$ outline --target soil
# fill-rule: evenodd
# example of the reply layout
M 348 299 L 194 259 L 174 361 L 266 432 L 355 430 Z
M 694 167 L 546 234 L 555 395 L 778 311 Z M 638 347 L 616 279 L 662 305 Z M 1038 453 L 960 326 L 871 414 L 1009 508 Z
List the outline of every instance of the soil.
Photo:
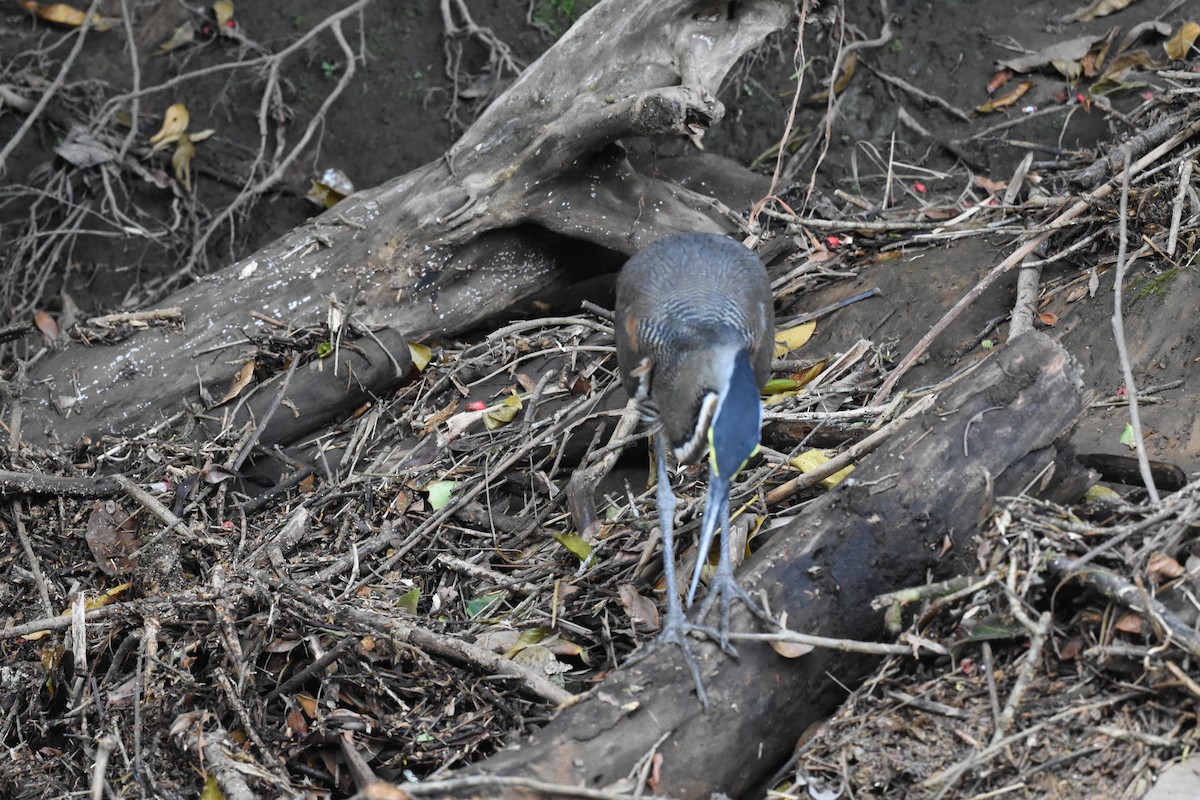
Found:
M 346 33 L 366 55 L 301 154 L 266 192 L 213 232 L 197 253 L 192 246 L 225 206 L 279 163 L 278 140 L 290 150 L 348 68 L 344 52 L 328 30 L 303 43 L 300 57 L 288 61 L 281 100 L 262 111 L 262 75 L 224 67 L 288 47 L 344 3 L 302 0 L 285 4 L 245 3 L 236 8 L 237 35 L 217 35 L 150 58 L 179 26 L 215 26 L 211 16 L 174 2 L 131 4 L 132 41 L 121 30 L 92 31 L 56 99 L 7 160 L 0 192 L 0 322 L 27 320 L 44 310 L 63 320 L 157 304 L 178 286 L 235 262 L 321 210 L 305 196 L 313 179 L 336 167 L 362 190 L 439 158 L 479 110 L 515 77 L 495 43 L 506 45 L 517 68 L 530 63 L 592 4 L 589 0 L 474 0 L 468 3 L 478 34 L 449 36 L 441 2 L 370 3 Z M 1081 87 L 1047 70 L 1016 76 L 997 96 L 1027 76 L 1033 86 L 1013 107 L 996 113 L 970 113 L 986 99 L 997 61 L 1087 34 L 1160 18 L 1175 30 L 1190 12 L 1169 0 L 1143 0 L 1116 14 L 1085 22 L 1063 22 L 1078 4 L 1062 0 L 1031 0 L 1005 9 L 977 0 L 895 2 L 886 13 L 892 36 L 884 46 L 864 49 L 840 100 L 840 113 L 826 149 L 816 146 L 827 110 L 823 98 L 800 103 L 792 125 L 799 144 L 774 192 L 798 212 L 825 218 L 846 193 L 866 201 L 856 229 L 800 235 L 834 252 L 860 254 L 853 270 L 812 281 L 776 307 L 782 320 L 874 288 L 880 293 L 821 320 L 803 355 L 815 361 L 870 338 L 889 358 L 903 357 L 948 309 L 1026 237 L 1011 230 L 889 250 L 889 235 L 867 228 L 884 211 L 929 207 L 962 212 L 990 195 L 977 180 L 1008 181 L 1027 152 L 1034 153 L 1034 172 L 1055 180 L 1067 166 L 1085 166 L 1139 128 L 1124 121 L 1170 87 L 1152 73 L 1138 73 L 1139 87 L 1095 98 L 1090 107 L 1074 101 Z M 1194 324 L 1200 300 L 1192 239 L 1182 260 L 1154 253 L 1132 264 L 1125 288 L 1125 325 L 1135 381 L 1157 401 L 1141 407 L 1149 455 L 1193 474 L 1200 472 L 1200 351 Z M 74 128 L 104 117 L 106 98 L 204 67 L 213 70 L 197 79 L 141 95 L 135 135 L 142 144 L 158 129 L 168 104 L 186 104 L 193 132 L 212 128 L 216 134 L 196 143 L 191 194 L 171 178 L 170 148 L 143 160 L 148 178 L 111 198 L 130 220 L 123 231 L 76 214 L 69 198 L 106 191 L 96 173 L 66 169 L 56 152 Z M 1094 247 L 1044 267 L 1040 326 L 1060 339 L 1085 368 L 1085 385 L 1097 401 L 1115 398 L 1126 389 L 1112 331 L 1114 239 L 1102 234 Z M 794 34 L 776 37 L 733 73 L 720 94 L 727 114 L 702 140 L 706 153 L 756 167 L 759 179 L 742 178 L 736 192 L 748 197 L 770 185 L 771 151 L 781 140 L 794 96 Z M 990 288 L 942 335 L 899 386 L 910 390 L 938 382 L 1005 342 L 1016 290 L 1015 269 Z M 10 5 L 0 12 L 0 85 L 37 100 L 75 40 L 59 28 Z M 877 38 L 886 21 L 877 1 L 815 4 L 806 41 L 803 99 L 825 88 L 838 41 Z M 1073 436 L 1079 452 L 1127 454 L 1125 405 L 1096 403 L 1086 411 Z M 42 787 L 26 785 L 12 796 L 49 797 L 85 786 L 89 764 L 81 763 Z M 2 345 L 3 368 L 39 352 L 40 336 Z M 689 142 L 665 141 L 637 144 L 649 160 L 690 152 Z M 0 114 L 0 143 L 15 137 L 27 114 L 5 107 Z M 449 678 L 429 705 L 451 710 L 462 688 Z M 470 744 L 473 757 L 485 755 L 522 726 Z M 0 598 L 10 617 L 33 602 L 6 591 Z M 457 759 L 440 751 L 414 767 L 426 773 Z M 600 305 L 609 303 L 609 280 L 586 291 Z M 0 723 L 7 748 L 25 738 Z M 944 104 L 920 97 L 889 78 L 912 84 Z M 141 54 L 136 84 L 130 70 L 130 48 Z M 1098 267 L 1098 291 L 1078 291 Z M 348 791 L 345 778 L 325 784 L 336 794 Z M 549 313 L 576 313 L 576 298 Z M 108 128 L 130 124 L 114 112 Z M 1094 216 L 1115 215 L 1115 201 Z M 100 4 L 114 14 L 122 3 Z

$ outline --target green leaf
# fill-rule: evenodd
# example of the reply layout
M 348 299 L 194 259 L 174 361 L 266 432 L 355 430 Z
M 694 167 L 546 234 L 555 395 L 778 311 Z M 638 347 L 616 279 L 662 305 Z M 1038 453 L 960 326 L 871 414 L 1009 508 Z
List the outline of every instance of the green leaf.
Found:
M 1120 443 L 1132 449 L 1136 449 L 1136 444 L 1132 426 L 1131 424 L 1127 423 L 1123 432 L 1120 437 Z
M 505 592 L 493 592 L 488 594 L 483 595 L 467 600 L 466 606 L 468 617 L 475 618 L 493 604 L 496 600 L 505 596 Z
M 592 546 L 576 533 L 552 533 L 551 536 L 581 561 L 585 561 L 591 554 Z
M 453 490 L 457 485 L 456 481 L 443 480 L 430 483 L 425 487 L 428 494 L 431 509 L 436 511 L 447 505 L 451 498 Z
M 399 598 L 396 603 L 397 608 L 410 614 L 416 614 L 420 597 L 420 589 L 415 586 Z

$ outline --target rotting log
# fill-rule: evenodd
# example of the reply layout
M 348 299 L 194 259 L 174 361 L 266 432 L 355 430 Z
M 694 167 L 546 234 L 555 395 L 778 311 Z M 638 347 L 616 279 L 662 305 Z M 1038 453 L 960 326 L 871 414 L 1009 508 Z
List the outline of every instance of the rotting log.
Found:
M 382 186 L 359 193 L 254 254 L 168 298 L 164 304 L 181 308 L 185 330 L 145 329 L 119 344 L 57 351 L 30 367 L 24 435 L 35 444 L 54 438 L 69 445 L 88 433 L 138 433 L 181 411 L 201 387 L 219 398 L 257 349 L 253 337 L 275 331 L 263 317 L 297 328 L 319 328 L 334 314 L 376 331 L 391 331 L 390 341 L 465 331 L 556 284 L 572 283 L 597 271 L 616 269 L 623 257 L 669 232 L 726 229 L 709 199 L 672 182 L 638 172 L 629 162 L 620 141 L 638 136 L 697 135 L 721 118 L 724 106 L 714 98 L 723 77 L 738 58 L 788 22 L 794 5 L 784 0 L 714 3 L 694 0 L 606 0 L 589 11 L 503 94 L 442 158 Z M 382 394 L 403 380 L 402 370 L 378 369 L 375 383 L 356 388 Z M 313 398 L 291 391 L 288 398 L 300 416 L 325 416 Z M 408 353 L 401 343 L 387 360 L 406 365 Z M 329 377 L 330 384 L 346 383 L 345 371 Z
M 892 439 L 858 465 L 850 478 L 815 502 L 750 558 L 738 575 L 743 587 L 766 591 L 773 611 L 786 612 L 790 629 L 829 637 L 870 641 L 884 635 L 883 613 L 871 610 L 871 599 L 882 593 L 974 570 L 975 536 L 991 511 L 994 497 L 1026 491 L 1063 498 L 1083 491 L 1091 475 L 1074 461 L 1067 435 L 1082 407 L 1080 367 L 1057 343 L 1039 332 L 1017 338 L 958 383 L 943 391 L 931 408 L 913 417 Z M 784 659 L 763 642 L 741 642 L 737 661 L 721 654 L 711 643 L 696 643 L 711 707 L 704 713 L 693 694 L 692 683 L 675 647 L 658 648 L 633 665 L 616 670 L 604 683 L 527 740 L 466 771 L 470 775 L 514 776 L 565 786 L 625 788 L 640 761 L 656 750 L 663 757 L 656 794 L 695 799 L 719 792 L 740 797 L 781 765 L 806 727 L 825 716 L 874 665 L 874 657 L 818 649 L 798 659 Z M 458 796 L 525 797 L 534 793 L 484 782 Z M 740 605 L 734 612 L 734 630 L 759 629 Z

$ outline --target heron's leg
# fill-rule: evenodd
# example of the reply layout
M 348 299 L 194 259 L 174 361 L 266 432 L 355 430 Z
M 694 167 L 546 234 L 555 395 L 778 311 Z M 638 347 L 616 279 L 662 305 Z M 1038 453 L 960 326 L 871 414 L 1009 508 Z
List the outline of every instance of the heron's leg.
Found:
M 721 545 L 718 565 L 708 584 L 708 588 L 696 618 L 697 622 L 701 622 L 705 619 L 713 604 L 719 599 L 721 616 L 717 639 L 722 649 L 735 656 L 737 651 L 729 642 L 730 609 L 733 598 L 740 599 L 756 617 L 769 624 L 778 623 L 763 610 L 759 604 L 736 580 L 733 569 L 731 525 L 728 496 L 720 503 L 719 513 L 722 526 Z
M 673 643 L 681 649 L 696 689 L 697 696 L 703 706 L 707 709 L 707 699 L 698 665 L 689 641 L 689 633 L 694 630 L 702 632 L 709 636 L 715 636 L 716 631 L 708 627 L 690 622 L 684 613 L 676 582 L 675 555 L 673 525 L 676 500 L 670 481 L 666 464 L 665 445 L 660 442 L 657 447 L 657 500 L 663 543 L 663 568 L 666 587 L 666 616 L 658 637 L 651 647 L 645 648 L 630 661 L 636 661 L 661 643 Z

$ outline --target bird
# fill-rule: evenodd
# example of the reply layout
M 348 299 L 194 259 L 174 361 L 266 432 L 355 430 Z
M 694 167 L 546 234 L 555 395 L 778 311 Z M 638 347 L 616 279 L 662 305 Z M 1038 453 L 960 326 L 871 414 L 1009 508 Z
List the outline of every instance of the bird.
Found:
M 761 389 L 769 376 L 774 343 L 773 299 L 768 274 L 761 260 L 743 245 L 721 234 L 696 232 L 670 235 L 645 247 L 628 260 L 617 277 L 614 328 L 618 367 L 623 388 L 657 427 L 657 504 L 662 537 L 667 613 L 657 641 L 673 643 L 681 647 L 702 704 L 707 705 L 699 670 L 687 638 L 695 630 L 718 640 L 723 650 L 736 654 L 728 641 L 730 601 L 740 598 L 760 618 L 769 619 L 734 577 L 729 534 L 723 535 L 719 561 L 695 623 L 686 619 L 676 587 L 673 521 L 676 502 L 666 466 L 668 449 L 680 464 L 693 464 L 708 456 L 709 482 L 699 542 L 699 556 L 687 591 L 687 607 L 692 607 L 704 565 L 718 526 L 729 531 L 729 497 L 734 477 L 759 448 L 762 422 Z M 720 602 L 721 620 L 717 631 L 702 624 L 714 602 Z

